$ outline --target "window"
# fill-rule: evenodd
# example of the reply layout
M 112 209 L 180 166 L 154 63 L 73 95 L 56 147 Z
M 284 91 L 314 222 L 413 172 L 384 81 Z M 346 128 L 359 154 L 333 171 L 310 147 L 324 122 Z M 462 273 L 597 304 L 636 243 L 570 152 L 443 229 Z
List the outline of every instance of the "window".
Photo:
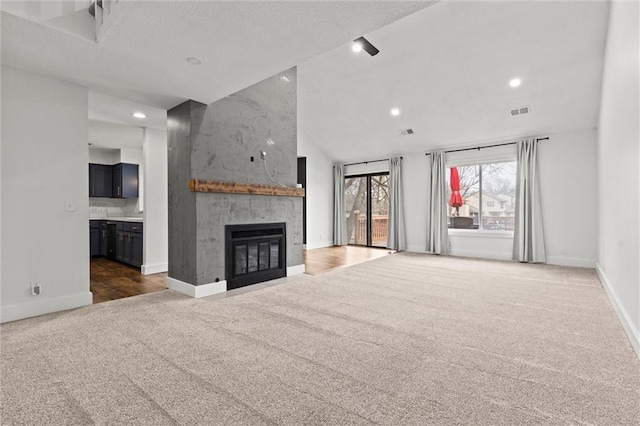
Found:
M 349 244 L 362 245 L 376 247 L 386 247 L 387 241 L 389 200 L 388 195 L 389 173 L 353 176 L 346 176 L 345 181 L 345 201 L 347 225 L 347 233 L 349 240 Z
M 450 203 L 448 215 L 450 228 L 476 229 L 490 231 L 513 231 L 514 227 L 515 203 L 515 191 L 517 164 L 513 161 L 451 167 L 457 169 L 460 184 L 459 189 L 462 202 L 451 205 L 452 195 L 450 178 L 451 174 L 447 175 L 448 199 Z

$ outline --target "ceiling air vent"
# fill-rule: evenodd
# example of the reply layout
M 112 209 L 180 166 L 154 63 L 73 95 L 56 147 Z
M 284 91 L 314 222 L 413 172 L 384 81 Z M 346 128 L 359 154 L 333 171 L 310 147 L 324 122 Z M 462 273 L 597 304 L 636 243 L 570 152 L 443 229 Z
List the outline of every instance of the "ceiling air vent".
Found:
M 403 135 L 410 135 L 414 134 L 414 133 L 413 129 L 409 128 L 408 129 L 404 129 L 399 132 Z
M 530 107 L 528 106 L 525 106 L 516 108 L 510 110 L 510 114 L 512 117 L 515 116 L 526 114 L 528 114 L 530 111 Z

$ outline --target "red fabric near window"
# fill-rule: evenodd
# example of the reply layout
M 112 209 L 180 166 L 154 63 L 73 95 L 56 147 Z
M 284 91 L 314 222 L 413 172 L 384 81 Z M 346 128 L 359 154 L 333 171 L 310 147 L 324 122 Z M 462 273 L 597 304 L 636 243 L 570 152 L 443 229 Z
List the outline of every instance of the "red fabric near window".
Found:
M 451 167 L 450 170 L 450 180 L 451 196 L 448 204 L 452 207 L 459 207 L 464 204 L 460 193 L 460 181 L 457 167 Z

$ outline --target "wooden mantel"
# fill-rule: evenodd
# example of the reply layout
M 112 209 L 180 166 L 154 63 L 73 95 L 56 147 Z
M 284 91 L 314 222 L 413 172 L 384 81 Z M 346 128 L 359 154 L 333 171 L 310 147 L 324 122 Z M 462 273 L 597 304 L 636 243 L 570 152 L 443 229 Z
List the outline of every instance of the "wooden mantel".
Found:
M 189 188 L 191 192 L 205 192 L 220 193 L 245 194 L 279 196 L 286 196 L 305 197 L 305 191 L 303 188 L 291 187 L 285 187 L 268 185 L 245 183 L 232 183 L 228 182 L 190 179 L 189 184 Z

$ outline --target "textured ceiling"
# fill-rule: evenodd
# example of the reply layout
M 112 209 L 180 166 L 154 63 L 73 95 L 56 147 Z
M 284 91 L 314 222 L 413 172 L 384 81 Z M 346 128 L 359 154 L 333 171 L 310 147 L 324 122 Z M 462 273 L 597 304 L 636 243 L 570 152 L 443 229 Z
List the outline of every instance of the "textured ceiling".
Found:
M 335 161 L 356 161 L 445 147 L 461 146 L 527 135 L 540 135 L 567 130 L 596 127 L 608 12 L 608 2 L 535 2 L 466 2 L 302 1 L 296 2 L 120 1 L 125 9 L 99 44 L 52 27 L 49 22 L 37 23 L 2 12 L 2 64 L 71 81 L 91 88 L 90 119 L 139 126 L 162 127 L 164 110 L 189 99 L 209 103 L 298 64 L 299 138 L 318 144 Z M 362 34 L 382 51 L 374 57 L 352 54 L 349 41 Z M 131 118 L 132 108 L 145 107 L 149 120 L 139 123 Z M 532 107 L 529 115 L 511 118 L 508 110 L 525 105 Z M 515 90 L 508 86 L 509 78 L 520 77 L 523 85 Z M 195 56 L 202 60 L 199 66 L 188 64 L 185 58 Z M 394 106 L 401 108 L 401 116 L 391 117 L 388 111 Z M 413 128 L 415 135 L 401 136 L 400 129 Z
M 209 103 L 253 84 L 303 61 L 423 8 L 434 2 L 325 1 L 271 2 L 265 1 L 126 1 L 113 6 L 125 8 L 98 44 L 81 37 L 6 13 L 2 12 L 2 64 L 59 78 L 86 86 L 94 90 L 156 107 L 170 108 L 188 99 Z M 189 57 L 197 57 L 203 62 L 196 67 L 185 60 Z
M 316 143 L 334 160 L 347 162 L 381 158 L 394 154 L 410 153 L 443 147 L 461 146 L 525 135 L 545 135 L 553 132 L 597 127 L 603 58 L 608 17 L 608 2 L 455 2 L 445 1 L 368 34 L 366 38 L 382 51 L 375 57 L 351 53 L 349 43 L 308 60 L 298 66 L 299 100 L 299 137 Z M 508 110 L 525 105 L 531 106 L 531 114 L 511 118 Z M 508 82 L 513 77 L 521 77 L 522 85 L 516 89 L 509 88 Z M 402 137 L 399 130 L 412 127 L 416 134 Z M 401 108 L 401 115 L 393 118 L 388 111 L 393 107 Z

